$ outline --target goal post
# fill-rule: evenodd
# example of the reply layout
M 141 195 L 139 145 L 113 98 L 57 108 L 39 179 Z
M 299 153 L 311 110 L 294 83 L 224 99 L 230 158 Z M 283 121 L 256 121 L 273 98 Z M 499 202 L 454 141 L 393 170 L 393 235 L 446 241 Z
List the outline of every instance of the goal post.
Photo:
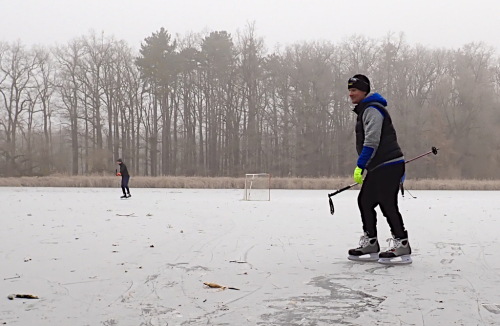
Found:
M 259 173 L 255 174 L 245 174 L 245 189 L 244 196 L 243 200 L 250 201 L 270 201 L 270 189 L 271 175 L 267 173 Z

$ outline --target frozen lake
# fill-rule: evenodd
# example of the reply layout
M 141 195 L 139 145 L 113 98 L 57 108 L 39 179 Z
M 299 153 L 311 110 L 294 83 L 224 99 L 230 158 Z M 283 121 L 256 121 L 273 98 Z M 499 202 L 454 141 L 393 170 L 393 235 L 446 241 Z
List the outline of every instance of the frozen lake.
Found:
M 121 189 L 63 188 L 0 188 L 2 215 L 0 219 L 0 325 L 108 325 L 432 325 L 500 325 L 500 200 L 500 192 L 434 191 L 412 191 L 418 199 L 400 198 L 400 205 L 413 249 L 413 264 L 405 266 L 383 266 L 377 263 L 360 263 L 347 260 L 347 250 L 358 245 L 361 227 L 356 198 L 358 191 L 348 191 L 334 197 L 336 216 L 330 216 L 326 190 L 272 190 L 270 202 L 242 202 L 243 190 L 132 189 L 132 199 L 120 200 Z M 385 218 L 379 213 L 379 236 L 383 250 L 390 233 Z M 220 291 L 204 287 L 202 282 L 211 282 L 240 289 Z M 16 293 L 39 295 L 39 300 L 20 299 L 8 300 L 7 295 Z

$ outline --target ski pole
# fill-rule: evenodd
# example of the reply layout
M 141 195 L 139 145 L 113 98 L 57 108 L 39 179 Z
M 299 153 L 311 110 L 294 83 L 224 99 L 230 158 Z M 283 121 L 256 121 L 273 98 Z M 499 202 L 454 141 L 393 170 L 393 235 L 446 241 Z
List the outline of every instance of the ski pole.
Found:
M 357 185 L 357 183 L 355 183 L 340 189 L 332 193 L 328 194 L 329 200 L 330 211 L 331 215 L 334 215 L 334 206 L 331 197 L 336 195 Z M 437 155 L 439 149 L 435 147 L 432 147 L 430 151 L 420 155 L 407 161 L 405 161 L 405 164 L 409 163 L 427 155 L 431 154 Z
M 431 151 L 425 153 L 416 157 L 405 162 L 405 164 L 406 164 L 413 161 L 430 154 L 433 153 L 431 154 L 437 155 L 439 149 L 435 147 L 432 147 Z
M 439 149 L 435 147 L 432 147 L 431 151 L 425 153 L 416 157 L 405 162 L 405 164 L 413 161 L 427 155 L 432 154 L 437 155 Z M 403 198 L 404 196 L 404 184 L 403 186 L 405 176 L 404 175 L 400 183 L 400 188 L 402 196 Z M 411 197 L 415 198 L 417 197 L 414 197 L 410 192 Z

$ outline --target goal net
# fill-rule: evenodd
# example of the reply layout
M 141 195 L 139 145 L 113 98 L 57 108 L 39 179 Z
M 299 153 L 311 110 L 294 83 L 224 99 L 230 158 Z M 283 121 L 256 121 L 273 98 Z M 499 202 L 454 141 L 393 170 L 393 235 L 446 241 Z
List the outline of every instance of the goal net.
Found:
M 245 179 L 245 185 L 244 200 L 251 201 L 270 201 L 270 182 L 271 176 L 267 173 L 260 173 L 258 174 L 246 174 Z

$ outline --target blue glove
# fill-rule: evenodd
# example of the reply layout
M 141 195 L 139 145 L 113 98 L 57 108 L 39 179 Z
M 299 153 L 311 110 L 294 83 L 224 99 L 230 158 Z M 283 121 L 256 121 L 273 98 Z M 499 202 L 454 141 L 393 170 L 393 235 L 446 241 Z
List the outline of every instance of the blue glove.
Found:
M 353 176 L 356 183 L 361 184 L 363 183 L 363 179 L 362 172 L 363 174 L 363 169 L 356 167 L 354 171 L 354 176 Z

